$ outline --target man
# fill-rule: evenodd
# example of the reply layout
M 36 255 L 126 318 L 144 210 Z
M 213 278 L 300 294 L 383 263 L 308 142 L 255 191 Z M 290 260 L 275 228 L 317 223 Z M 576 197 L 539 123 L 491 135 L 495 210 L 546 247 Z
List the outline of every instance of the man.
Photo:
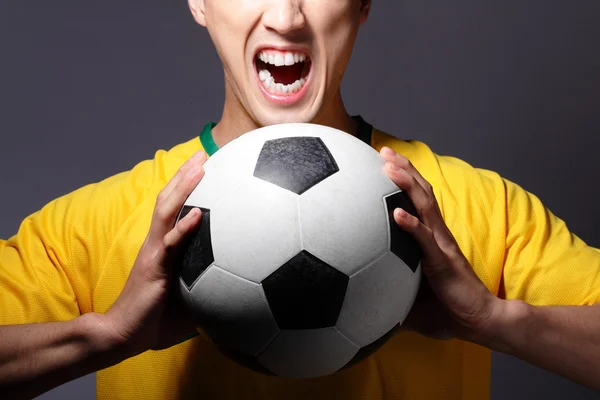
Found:
M 189 0 L 190 8 L 197 22 L 208 29 L 225 70 L 226 98 L 220 122 L 207 124 L 200 136 L 166 151 L 158 151 L 154 159 L 141 162 L 135 168 L 57 199 L 24 220 L 17 234 L 0 245 L 0 398 L 32 397 L 69 380 L 98 370 L 98 399 L 203 399 L 304 398 L 481 399 L 489 397 L 490 348 L 505 352 L 600 390 L 600 306 L 600 251 L 584 244 L 534 196 L 492 172 L 476 169 L 457 159 L 433 154 L 424 143 L 403 141 L 375 129 L 358 117 L 348 116 L 338 89 L 360 25 L 368 19 L 370 0 Z M 420 218 L 395 210 L 396 223 L 415 236 L 425 253 L 423 266 L 426 282 L 406 324 L 379 352 L 353 367 L 327 377 L 308 380 L 291 380 L 265 376 L 239 366 L 217 352 L 202 335 L 189 339 L 195 331 L 170 296 L 172 258 L 181 240 L 201 223 L 202 215 L 197 209 L 173 227 L 176 215 L 188 194 L 203 177 L 202 162 L 229 141 L 255 128 L 281 122 L 311 122 L 335 127 L 364 140 L 382 153 L 390 178 L 409 193 Z

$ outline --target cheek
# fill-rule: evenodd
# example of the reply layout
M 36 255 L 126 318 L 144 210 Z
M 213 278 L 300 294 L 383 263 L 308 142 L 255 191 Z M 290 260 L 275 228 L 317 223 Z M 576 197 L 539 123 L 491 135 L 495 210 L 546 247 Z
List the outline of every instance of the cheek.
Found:
M 206 3 L 206 7 L 207 29 L 221 59 L 228 69 L 236 69 L 236 67 L 243 67 L 243 63 L 240 63 L 240 56 L 243 57 L 246 43 L 254 23 L 253 16 L 257 14 L 258 9 L 257 5 L 258 1 L 244 0 L 214 0 Z M 233 13 L 231 10 L 237 10 Z
M 346 62 L 350 55 L 359 24 L 360 20 L 360 13 L 355 1 L 346 1 L 312 0 L 313 3 L 319 2 L 321 5 L 314 15 L 314 29 L 318 30 L 322 48 L 326 53 L 329 68 L 336 67 L 337 62 Z

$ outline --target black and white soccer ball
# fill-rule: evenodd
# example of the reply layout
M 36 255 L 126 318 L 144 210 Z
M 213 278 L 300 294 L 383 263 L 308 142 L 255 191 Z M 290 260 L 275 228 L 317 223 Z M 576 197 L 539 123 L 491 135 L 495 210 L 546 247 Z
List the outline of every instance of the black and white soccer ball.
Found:
M 363 359 L 384 344 L 406 317 L 415 299 L 421 279 L 420 249 L 413 237 L 398 227 L 391 212 L 399 206 L 416 215 L 408 195 L 389 179 L 383 169 L 384 161 L 379 153 L 358 139 L 338 130 L 314 124 L 291 123 L 264 127 L 245 134 L 224 146 L 206 161 L 204 177 L 185 202 L 178 219 L 195 207 L 204 212 L 198 229 L 185 245 L 179 276 L 179 284 L 184 303 L 198 319 L 201 330 L 227 355 L 244 365 L 269 374 L 294 378 L 309 378 L 331 374 Z

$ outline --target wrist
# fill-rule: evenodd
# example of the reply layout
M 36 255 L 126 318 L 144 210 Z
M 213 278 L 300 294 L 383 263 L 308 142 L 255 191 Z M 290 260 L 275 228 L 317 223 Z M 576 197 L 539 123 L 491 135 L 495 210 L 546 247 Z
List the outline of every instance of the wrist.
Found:
M 80 322 L 80 327 L 86 340 L 90 352 L 104 359 L 112 365 L 120 362 L 139 353 L 134 351 L 132 347 L 113 325 L 110 319 L 105 314 L 95 313 L 91 312 L 83 315 L 79 318 Z
M 477 343 L 493 350 L 508 354 L 512 354 L 512 350 L 518 345 L 517 342 L 525 339 L 523 336 L 527 329 L 526 321 L 529 319 L 533 310 L 532 306 L 520 300 L 506 300 L 498 299 L 490 316 L 490 321 Z

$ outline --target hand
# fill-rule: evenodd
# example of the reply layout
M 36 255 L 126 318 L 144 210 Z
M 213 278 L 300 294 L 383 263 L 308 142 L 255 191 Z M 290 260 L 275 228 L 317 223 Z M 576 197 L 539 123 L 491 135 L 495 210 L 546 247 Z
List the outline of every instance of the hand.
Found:
M 203 165 L 207 158 L 206 153 L 198 152 L 184 164 L 158 195 L 149 232 L 142 245 L 122 292 L 110 309 L 101 319 L 100 324 L 103 332 L 108 333 L 107 340 L 135 355 L 150 349 L 155 350 L 167 348 L 180 342 L 198 333 L 195 326 L 182 305 L 178 304 L 174 290 L 178 290 L 176 281 L 173 277 L 173 264 L 177 257 L 177 247 L 198 225 L 201 219 L 201 213 L 199 209 L 192 210 L 175 225 L 176 218 L 187 197 L 200 181 L 204 174 Z
M 503 301 L 489 291 L 476 275 L 444 221 L 431 186 L 414 167 L 409 160 L 384 146 L 380 153 L 386 162 L 385 170 L 390 179 L 409 195 L 419 215 L 413 215 L 399 208 L 394 211 L 394 218 L 399 227 L 413 235 L 423 251 L 422 266 L 424 278 L 415 303 L 403 325 L 404 329 L 413 330 L 426 336 L 441 339 L 457 338 L 475 342 L 484 342 L 494 319 L 501 313 Z

